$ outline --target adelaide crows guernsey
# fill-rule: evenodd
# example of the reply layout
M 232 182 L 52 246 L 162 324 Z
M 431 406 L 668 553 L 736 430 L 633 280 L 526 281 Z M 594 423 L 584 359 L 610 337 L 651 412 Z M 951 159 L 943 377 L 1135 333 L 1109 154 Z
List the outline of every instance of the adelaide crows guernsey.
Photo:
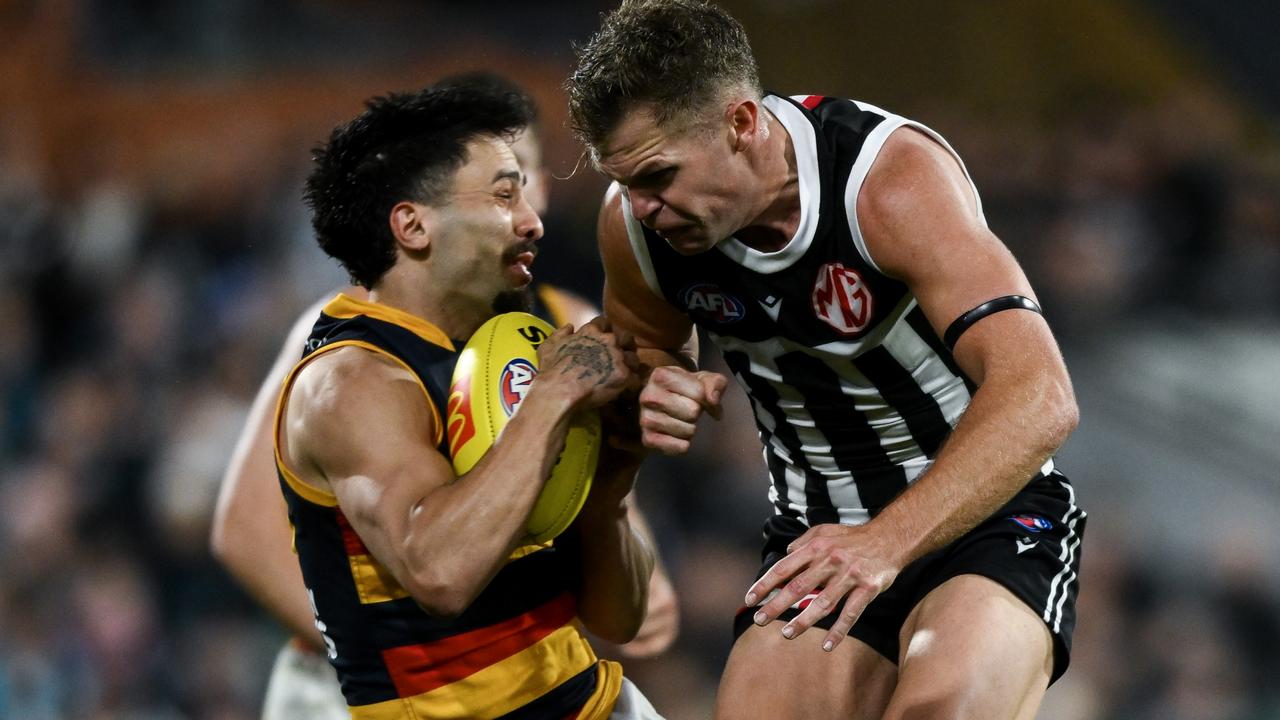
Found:
M 375 720 L 397 718 L 577 718 L 584 720 L 607 717 L 619 692 L 622 676 L 618 664 L 598 660 L 578 627 L 574 587 L 579 566 L 572 553 L 554 542 L 518 549 L 468 609 L 454 619 L 428 616 L 369 551 L 343 514 L 334 495 L 307 484 L 285 466 L 277 446 L 277 466 L 294 531 L 295 547 L 330 662 L 336 669 L 353 718 Z M 387 306 L 339 295 L 322 309 L 301 359 L 281 391 L 285 398 L 298 372 L 314 358 L 341 347 L 355 346 L 390 357 L 417 376 L 425 402 L 435 417 L 436 436 L 422 439 L 450 456 L 440 411 L 447 406 L 451 374 L 461 346 L 425 320 Z M 554 308 L 553 293 L 540 298 Z M 277 439 L 281 412 L 277 410 Z
M 882 273 L 867 250 L 855 212 L 858 194 L 874 160 L 891 132 L 906 125 L 925 133 L 955 155 L 946 141 L 926 127 L 867 104 L 831 97 L 766 95 L 764 105 L 786 129 L 792 139 L 797 166 L 801 209 L 798 229 L 787 245 L 775 252 L 760 252 L 731 237 L 698 256 L 679 255 L 665 240 L 635 220 L 626 193 L 621 194 L 631 247 L 649 287 L 691 318 L 721 350 L 727 365 L 750 399 L 771 480 L 770 498 L 777 514 L 800 519 L 809 525 L 837 522 L 850 525 L 865 523 L 928 468 L 968 404 L 974 388 L 937 336 L 905 284 Z M 985 224 L 979 199 L 978 218 Z

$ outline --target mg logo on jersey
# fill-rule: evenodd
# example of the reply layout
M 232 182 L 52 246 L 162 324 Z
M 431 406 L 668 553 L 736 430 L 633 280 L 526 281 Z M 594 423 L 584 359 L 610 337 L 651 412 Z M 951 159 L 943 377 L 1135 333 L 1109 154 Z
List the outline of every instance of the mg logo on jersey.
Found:
M 819 268 L 812 295 L 812 305 L 817 316 L 842 334 L 851 335 L 864 330 L 872 318 L 872 295 L 858 272 L 839 263 L 828 263 Z
M 745 317 L 745 306 L 741 301 L 725 293 L 714 283 L 698 283 L 685 288 L 680 294 L 680 300 L 690 314 L 722 324 L 735 322 Z
M 528 361 L 523 359 L 514 359 L 505 366 L 499 381 L 499 389 L 504 410 L 509 418 L 513 414 L 526 395 L 537 372 L 536 368 Z

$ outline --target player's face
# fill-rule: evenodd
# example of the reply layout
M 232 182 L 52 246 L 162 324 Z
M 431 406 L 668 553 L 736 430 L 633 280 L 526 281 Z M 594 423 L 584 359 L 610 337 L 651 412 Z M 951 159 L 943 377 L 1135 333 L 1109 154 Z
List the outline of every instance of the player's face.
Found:
M 744 186 L 740 154 L 734 153 L 729 130 L 717 122 L 680 128 L 660 127 L 649 109 L 638 108 L 626 115 L 600 150 L 599 168 L 626 188 L 634 216 L 644 225 L 657 232 L 678 252 L 688 255 L 707 251 L 746 224 L 741 195 Z
M 547 172 L 542 162 L 542 151 L 537 133 L 532 129 L 526 129 L 519 134 L 511 145 L 512 150 L 527 180 L 523 192 L 531 207 L 540 215 L 546 214 L 549 198 L 549 184 L 547 180 Z
M 493 137 L 473 139 L 467 145 L 468 161 L 455 173 L 453 191 L 448 201 L 437 209 L 433 230 L 432 250 L 438 269 L 435 277 L 456 286 L 459 294 L 487 303 L 500 293 L 523 288 L 532 281 L 531 267 L 537 251 L 536 242 L 542 235 L 542 223 L 523 192 L 524 176 L 508 143 Z

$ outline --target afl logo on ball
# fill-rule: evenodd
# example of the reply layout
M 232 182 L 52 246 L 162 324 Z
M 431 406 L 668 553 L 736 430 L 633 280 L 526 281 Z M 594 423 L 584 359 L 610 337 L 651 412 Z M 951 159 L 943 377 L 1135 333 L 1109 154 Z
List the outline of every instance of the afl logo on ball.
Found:
M 817 316 L 842 334 L 853 335 L 867 328 L 872 316 L 872 296 L 866 284 L 858 272 L 839 263 L 828 263 L 819 268 L 812 294 L 812 306 Z
M 527 360 L 518 358 L 511 361 L 505 366 L 499 381 L 499 391 L 505 413 L 509 417 L 514 413 L 530 388 L 530 384 L 537 373 L 536 368 Z
M 680 294 L 680 300 L 690 315 L 696 318 L 708 320 L 722 324 L 735 322 L 745 317 L 745 307 L 741 301 L 723 292 L 717 285 L 710 283 L 698 283 L 685 288 Z

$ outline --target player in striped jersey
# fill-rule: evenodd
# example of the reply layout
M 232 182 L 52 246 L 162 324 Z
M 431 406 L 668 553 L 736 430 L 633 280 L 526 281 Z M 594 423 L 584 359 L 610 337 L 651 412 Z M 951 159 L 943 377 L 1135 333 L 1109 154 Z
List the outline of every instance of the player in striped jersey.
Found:
M 563 328 L 543 344 L 544 367 L 513 422 L 481 464 L 464 478 L 454 478 L 440 420 L 459 343 L 493 312 L 496 299 L 527 285 L 541 224 L 522 192 L 522 177 L 508 142 L 528 121 L 527 109 L 518 96 L 449 85 L 372 101 L 363 115 L 337 130 L 319 154 L 307 187 L 319 241 L 369 293 L 368 301 L 342 295 L 324 307 L 307 343 L 307 353 L 285 383 L 277 419 L 277 461 L 303 575 L 330 663 L 336 667 L 352 717 L 652 718 L 657 716 L 613 663 L 598 661 L 579 629 L 579 622 L 608 640 L 627 641 L 640 621 L 652 558 L 624 513 L 631 473 L 602 471 L 575 528 L 545 547 L 517 547 L 522 525 L 563 436 L 566 413 L 608 402 L 626 380 L 625 348 L 600 320 L 575 333 Z M 591 369 L 568 358 L 592 355 Z
M 717 701 L 719 718 L 1032 718 L 1047 686 L 1067 665 L 1084 515 L 1051 457 L 1078 421 L 1074 395 L 1060 354 L 1018 263 L 987 227 L 977 192 L 958 156 L 936 132 L 870 105 L 836 98 L 763 94 L 745 31 L 729 14 L 701 0 L 639 0 L 622 4 L 583 48 L 568 84 L 571 122 L 599 169 L 615 181 L 604 202 L 598 230 L 607 279 L 604 309 L 615 325 L 633 332 L 652 371 L 640 400 L 644 444 L 666 453 L 685 452 L 700 414 L 718 409 L 724 378 L 694 369 L 689 344 L 694 323 L 716 343 L 751 401 L 767 464 L 775 513 L 766 523 L 762 575 L 747 591 Z
M 324 720 L 350 717 L 336 675 L 325 657 L 291 541 L 284 501 L 276 474 L 272 440 L 273 412 L 280 386 L 298 358 L 319 313 L 336 291 L 303 312 L 289 333 L 268 376 L 263 380 L 224 478 L 212 527 L 211 547 L 221 563 L 294 636 L 279 652 L 270 676 L 262 713 L 263 720 L 311 719 Z M 516 93 L 523 96 L 534 113 L 530 126 L 512 142 L 512 150 L 528 179 L 523 193 L 538 214 L 546 212 L 549 174 L 542 161 L 541 128 L 532 99 L 517 86 L 499 76 L 478 72 L 445 79 L 443 83 L 462 83 L 498 93 Z M 668 576 L 659 563 L 651 576 L 645 620 L 636 638 L 618 649 L 625 657 L 652 657 L 672 645 L 678 632 L 677 600 Z M 579 328 L 600 313 L 581 296 L 545 284 L 535 283 L 516 299 L 518 307 L 544 318 L 557 327 L 569 323 Z M 638 528 L 647 527 L 636 502 L 628 502 L 628 513 Z M 368 299 L 363 287 L 348 287 L 343 292 L 359 300 Z

